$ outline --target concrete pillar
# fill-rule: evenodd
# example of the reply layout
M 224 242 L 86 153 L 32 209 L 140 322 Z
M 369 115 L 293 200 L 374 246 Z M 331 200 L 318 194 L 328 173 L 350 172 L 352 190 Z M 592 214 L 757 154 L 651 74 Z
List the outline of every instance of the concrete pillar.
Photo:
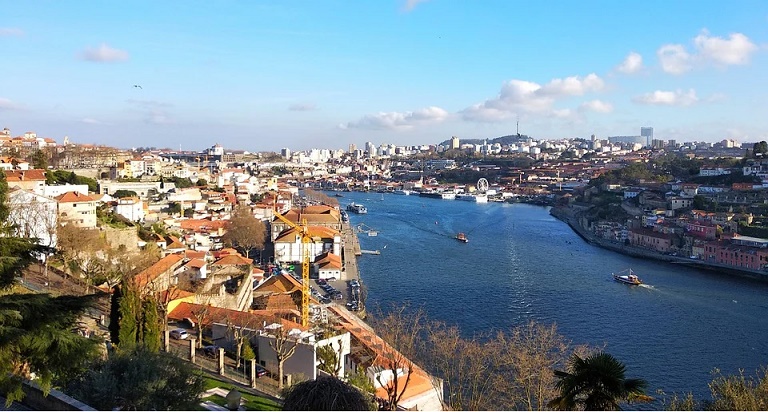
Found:
M 164 338 L 163 342 L 164 346 L 164 350 L 165 352 L 169 352 L 170 340 L 169 330 L 166 328 L 164 331 Z
M 189 339 L 190 345 L 190 361 L 195 364 L 196 346 L 196 338 L 191 338 Z
M 225 371 L 224 366 L 224 348 L 219 348 L 218 351 L 218 366 L 219 374 L 223 376 Z
M 255 389 L 256 385 L 256 381 L 258 377 L 256 375 L 256 361 L 255 359 L 251 359 L 250 361 L 249 359 L 250 367 L 250 387 Z

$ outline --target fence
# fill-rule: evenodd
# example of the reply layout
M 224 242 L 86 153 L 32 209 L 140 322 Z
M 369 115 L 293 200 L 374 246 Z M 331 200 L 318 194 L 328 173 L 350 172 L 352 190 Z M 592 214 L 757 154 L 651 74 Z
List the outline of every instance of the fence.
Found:
M 245 387 L 249 387 L 270 397 L 279 398 L 280 394 L 276 382 L 268 375 L 260 377 L 254 377 L 252 384 L 251 380 L 251 366 L 250 361 L 241 360 L 241 366 L 237 368 L 234 360 L 225 356 L 223 372 L 220 368 L 218 357 L 215 358 L 205 355 L 201 349 L 195 349 L 195 355 L 194 364 L 212 375 L 218 375 L 235 382 Z M 190 340 L 181 345 L 177 344 L 173 344 L 169 345 L 169 353 L 186 360 L 190 360 L 190 345 L 192 341 Z

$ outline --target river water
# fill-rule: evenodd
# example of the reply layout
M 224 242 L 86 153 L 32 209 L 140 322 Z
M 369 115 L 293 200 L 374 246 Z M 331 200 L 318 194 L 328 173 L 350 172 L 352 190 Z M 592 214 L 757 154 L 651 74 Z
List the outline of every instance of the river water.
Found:
M 458 325 L 466 336 L 479 332 L 512 328 L 532 320 L 545 324 L 556 323 L 559 333 L 576 344 L 600 345 L 627 365 L 627 376 L 647 379 L 649 395 L 660 389 L 668 393 L 693 392 L 698 399 L 709 398 L 707 384 L 715 367 L 726 373 L 737 373 L 740 367 L 752 376 L 760 365 L 768 365 L 768 283 L 660 262 L 629 257 L 593 246 L 580 239 L 566 224 L 550 216 L 548 208 L 524 204 L 476 203 L 387 194 L 346 192 L 338 199 L 342 208 L 354 200 L 368 207 L 368 215 L 350 214 L 351 225 L 363 224 L 378 231 L 377 236 L 358 234 L 362 249 L 380 250 L 382 254 L 359 256 L 360 275 L 368 291 L 367 306 L 385 309 L 393 302 L 409 302 L 412 306 L 423 307 L 430 318 Z M 635 287 L 614 282 L 610 273 L 632 268 L 647 285 Z M 457 232 L 466 232 L 470 243 L 461 243 L 453 238 Z

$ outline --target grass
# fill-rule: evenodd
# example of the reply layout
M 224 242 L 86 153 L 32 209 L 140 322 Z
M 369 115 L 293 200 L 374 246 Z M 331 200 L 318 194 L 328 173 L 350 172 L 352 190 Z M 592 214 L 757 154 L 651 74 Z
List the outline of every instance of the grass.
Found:
M 271 411 L 282 410 L 282 406 L 273 400 L 271 399 L 251 394 L 246 392 L 242 388 L 238 387 L 238 391 L 240 391 L 244 402 L 243 406 L 247 410 L 262 410 Z M 235 387 L 235 385 L 206 376 L 204 379 L 205 381 L 205 390 L 216 388 L 221 388 L 228 391 Z M 218 395 L 212 395 L 201 399 L 204 401 L 210 401 L 222 406 L 226 406 L 226 400 L 222 397 Z

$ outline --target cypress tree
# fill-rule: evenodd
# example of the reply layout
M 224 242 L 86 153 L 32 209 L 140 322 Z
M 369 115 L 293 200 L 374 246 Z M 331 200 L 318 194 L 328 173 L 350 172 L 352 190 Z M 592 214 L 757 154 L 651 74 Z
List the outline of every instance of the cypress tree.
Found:
M 143 343 L 150 352 L 159 352 L 161 346 L 160 319 L 156 300 L 151 296 L 143 301 L 143 320 L 142 324 L 143 334 Z
M 123 280 L 123 295 L 120 300 L 119 305 L 120 318 L 119 327 L 119 336 L 120 348 L 126 350 L 130 350 L 134 348 L 139 340 L 140 326 L 140 319 L 141 303 L 136 292 L 130 285 L 129 281 Z
M 120 303 L 122 296 L 122 285 L 116 285 L 111 297 L 109 330 L 111 342 L 116 345 L 120 343 L 119 339 L 120 323 L 121 319 L 120 312 Z

